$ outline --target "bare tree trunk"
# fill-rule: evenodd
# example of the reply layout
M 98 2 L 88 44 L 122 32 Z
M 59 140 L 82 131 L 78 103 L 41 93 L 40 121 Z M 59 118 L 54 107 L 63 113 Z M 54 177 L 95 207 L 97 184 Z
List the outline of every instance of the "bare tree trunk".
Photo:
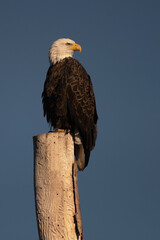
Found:
M 74 145 L 72 137 L 70 134 L 66 134 L 62 132 L 55 132 L 53 133 L 44 134 L 33 137 L 34 147 L 34 178 L 35 196 L 37 219 L 40 240 L 58 240 L 62 239 L 67 240 L 83 240 L 83 234 L 81 218 L 80 207 L 78 189 L 78 173 L 77 166 L 74 160 Z

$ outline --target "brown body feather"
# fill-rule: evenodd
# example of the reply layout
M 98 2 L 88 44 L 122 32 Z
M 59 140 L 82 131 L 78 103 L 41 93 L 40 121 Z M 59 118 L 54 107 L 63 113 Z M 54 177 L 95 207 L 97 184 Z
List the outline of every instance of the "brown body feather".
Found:
M 42 95 L 43 109 L 49 123 L 55 128 L 65 129 L 70 130 L 74 137 L 74 133 L 77 129 L 80 134 L 84 149 L 85 157 L 85 168 L 89 162 L 90 151 L 94 148 L 97 135 L 97 129 L 96 125 L 98 117 L 97 115 L 95 99 L 92 84 L 89 76 L 85 70 L 79 62 L 72 57 L 68 57 L 55 64 L 50 66 L 47 74 Z

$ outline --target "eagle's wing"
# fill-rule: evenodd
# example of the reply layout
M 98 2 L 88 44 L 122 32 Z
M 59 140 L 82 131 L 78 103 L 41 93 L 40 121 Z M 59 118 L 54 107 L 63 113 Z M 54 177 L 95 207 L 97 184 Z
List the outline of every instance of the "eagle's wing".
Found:
M 75 129 L 79 131 L 82 141 L 84 148 L 85 154 L 88 155 L 88 160 L 89 158 L 90 151 L 94 148 L 97 134 L 97 130 L 96 123 L 98 118 L 96 108 L 95 97 L 94 95 L 92 83 L 90 77 L 82 66 L 77 60 L 73 59 L 72 62 L 69 67 L 70 68 L 70 72 L 66 79 L 67 83 L 67 103 L 72 123 Z

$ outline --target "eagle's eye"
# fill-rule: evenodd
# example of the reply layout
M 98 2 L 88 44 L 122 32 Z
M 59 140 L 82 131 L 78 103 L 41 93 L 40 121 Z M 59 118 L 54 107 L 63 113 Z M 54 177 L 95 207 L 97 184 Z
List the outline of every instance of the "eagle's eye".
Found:
M 68 46 L 73 45 L 71 43 L 67 42 L 66 45 Z

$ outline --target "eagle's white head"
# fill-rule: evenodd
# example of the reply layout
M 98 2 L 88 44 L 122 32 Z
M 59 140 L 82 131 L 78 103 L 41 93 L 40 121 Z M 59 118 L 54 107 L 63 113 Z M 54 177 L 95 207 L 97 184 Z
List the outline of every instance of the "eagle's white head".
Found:
M 51 64 L 54 64 L 67 57 L 72 57 L 73 53 L 77 50 L 77 51 L 81 51 L 81 46 L 75 43 L 73 40 L 65 38 L 61 38 L 63 39 L 59 39 L 52 44 L 49 50 L 49 59 Z

